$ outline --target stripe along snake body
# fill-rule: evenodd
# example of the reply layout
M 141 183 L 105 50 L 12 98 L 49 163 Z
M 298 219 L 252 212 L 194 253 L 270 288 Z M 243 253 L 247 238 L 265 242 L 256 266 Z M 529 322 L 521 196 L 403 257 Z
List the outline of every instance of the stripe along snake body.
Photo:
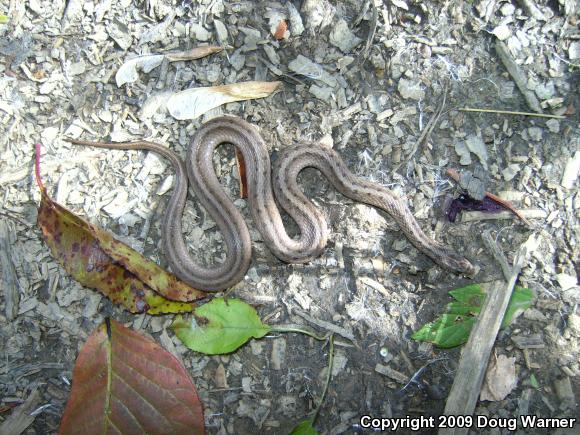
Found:
M 242 154 L 248 182 L 248 206 L 254 222 L 269 249 L 281 260 L 291 263 L 306 263 L 322 253 L 327 241 L 327 224 L 322 214 L 303 193 L 297 182 L 297 176 L 305 167 L 313 167 L 321 171 L 337 190 L 348 198 L 378 207 L 389 214 L 416 248 L 445 268 L 471 276 L 476 273 L 476 268 L 466 259 L 426 236 L 405 203 L 385 187 L 362 179 L 352 174 L 338 154 L 331 149 L 309 145 L 292 146 L 283 150 L 275 162 L 272 181 L 269 155 L 265 143 L 255 127 L 239 118 L 223 116 L 210 120 L 197 131 L 187 152 L 186 164 L 172 151 L 161 145 L 149 142 L 117 143 L 99 143 L 71 140 L 72 143 L 118 149 L 144 149 L 156 152 L 170 160 L 176 172 L 175 186 L 164 216 L 162 227 L 163 246 L 167 260 L 173 272 L 181 279 L 196 288 L 208 291 L 219 291 L 232 286 L 243 278 L 251 262 L 251 241 L 246 223 L 217 178 L 213 164 L 213 153 L 220 144 L 233 144 Z M 198 199 L 216 223 L 224 238 L 226 251 L 225 261 L 208 268 L 201 266 L 190 255 L 184 241 L 181 222 L 188 189 L 188 179 Z M 291 238 L 287 233 L 274 199 L 273 190 L 281 207 L 294 219 L 300 230 L 299 238 Z

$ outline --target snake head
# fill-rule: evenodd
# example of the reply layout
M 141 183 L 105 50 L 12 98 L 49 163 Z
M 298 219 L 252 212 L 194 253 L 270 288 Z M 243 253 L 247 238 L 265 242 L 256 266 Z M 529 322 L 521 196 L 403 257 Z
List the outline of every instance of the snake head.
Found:
M 463 273 L 468 277 L 472 279 L 479 273 L 480 269 L 479 265 L 474 265 L 466 259 L 461 260 L 461 265 L 464 269 Z
M 478 273 L 480 271 L 480 267 L 471 263 L 470 261 L 463 257 L 454 253 L 447 252 L 447 254 L 438 258 L 440 263 L 445 267 L 449 269 L 454 270 L 465 275 L 470 278 L 474 278 Z

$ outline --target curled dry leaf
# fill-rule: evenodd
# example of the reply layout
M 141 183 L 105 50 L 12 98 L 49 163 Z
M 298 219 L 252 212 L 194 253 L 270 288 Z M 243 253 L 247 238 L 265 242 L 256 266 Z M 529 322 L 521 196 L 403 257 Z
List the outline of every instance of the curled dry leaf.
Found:
M 161 64 L 164 58 L 164 55 L 143 55 L 128 60 L 120 67 L 115 76 L 116 82 L 119 87 L 127 83 L 132 83 L 137 81 L 139 76 L 138 71 L 139 69 L 145 73 L 149 72 Z
M 196 47 L 192 49 L 184 51 L 164 53 L 169 62 L 182 61 L 193 60 L 205 57 L 212 54 L 218 53 L 223 51 L 223 47 L 215 46 L 203 46 L 201 47 Z
M 188 89 L 173 95 L 167 102 L 167 107 L 171 115 L 175 118 L 181 120 L 190 119 L 194 119 L 212 109 L 227 103 L 233 102 L 267 97 L 280 88 L 281 84 L 279 81 L 273 82 L 250 81 L 233 84 L 209 87 L 205 87 Z
M 128 246 L 113 238 L 111 234 L 77 216 L 50 198 L 40 180 L 39 147 L 37 144 L 36 171 L 36 178 L 41 191 L 41 201 L 38 213 L 37 223 L 42 231 L 45 241 L 54 256 L 69 274 L 84 286 L 97 289 L 114 302 L 134 313 L 148 312 L 150 314 L 188 312 L 194 310 L 195 304 L 183 302 L 203 298 L 206 294 L 187 285 Z
M 154 341 L 111 319 L 99 326 L 87 340 L 80 352 L 74 368 L 72 390 L 64 412 L 59 431 L 61 435 L 75 433 L 118 433 L 125 434 L 140 433 L 163 434 L 175 433 L 204 434 L 203 410 L 194 385 L 186 370 L 178 360 Z
M 223 47 L 213 46 L 204 46 L 202 47 L 197 47 L 187 51 L 173 52 L 161 54 L 143 55 L 127 60 L 119 69 L 116 74 L 116 82 L 119 87 L 127 83 L 131 83 L 138 80 L 138 70 L 148 73 L 161 64 L 165 58 L 170 62 L 177 61 L 198 59 L 222 51 Z
M 246 165 L 242 154 L 236 146 L 235 152 L 238 169 L 240 185 L 240 198 L 248 198 L 248 187 L 247 176 Z

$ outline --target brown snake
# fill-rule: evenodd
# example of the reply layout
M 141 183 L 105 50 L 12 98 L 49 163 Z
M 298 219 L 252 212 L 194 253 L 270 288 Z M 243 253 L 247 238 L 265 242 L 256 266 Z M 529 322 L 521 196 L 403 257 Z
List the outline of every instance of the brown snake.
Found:
M 225 192 L 216 175 L 213 164 L 213 153 L 220 144 L 233 144 L 242 154 L 248 181 L 248 203 L 253 220 L 270 250 L 281 260 L 291 263 L 305 263 L 320 255 L 327 242 L 327 224 L 321 212 L 309 201 L 297 184 L 297 176 L 305 167 L 313 167 L 321 171 L 340 193 L 356 201 L 376 206 L 389 214 L 416 248 L 445 268 L 471 276 L 476 273 L 476 268 L 468 260 L 453 252 L 442 244 L 426 236 L 405 203 L 385 187 L 362 179 L 352 174 L 338 154 L 330 149 L 308 144 L 286 147 L 275 161 L 272 181 L 269 155 L 265 143 L 255 127 L 237 117 L 223 116 L 210 120 L 197 131 L 187 152 L 186 166 L 174 151 L 158 144 L 149 142 L 105 143 L 69 140 L 76 144 L 119 149 L 143 149 L 153 151 L 169 159 L 176 172 L 175 186 L 164 216 L 162 231 L 163 248 L 172 271 L 181 279 L 196 288 L 208 291 L 218 291 L 231 287 L 243 278 L 251 262 L 251 242 L 249 232 L 243 217 Z M 183 238 L 181 221 L 187 195 L 188 179 L 198 199 L 216 223 L 224 238 L 226 250 L 226 260 L 209 268 L 202 267 L 190 256 Z M 300 238 L 294 239 L 288 235 L 275 202 L 273 190 L 278 202 L 297 224 L 300 230 Z

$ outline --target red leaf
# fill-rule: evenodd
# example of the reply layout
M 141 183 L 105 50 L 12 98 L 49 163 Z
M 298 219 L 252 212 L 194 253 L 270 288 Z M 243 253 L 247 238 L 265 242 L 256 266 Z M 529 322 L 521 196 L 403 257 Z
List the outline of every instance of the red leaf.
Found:
M 59 434 L 97 434 L 112 433 L 131 434 L 140 433 L 163 434 L 204 434 L 204 420 L 202 407 L 192 380 L 178 359 L 150 339 L 111 319 L 96 329 L 80 351 L 73 373 L 73 387 L 60 425 Z

